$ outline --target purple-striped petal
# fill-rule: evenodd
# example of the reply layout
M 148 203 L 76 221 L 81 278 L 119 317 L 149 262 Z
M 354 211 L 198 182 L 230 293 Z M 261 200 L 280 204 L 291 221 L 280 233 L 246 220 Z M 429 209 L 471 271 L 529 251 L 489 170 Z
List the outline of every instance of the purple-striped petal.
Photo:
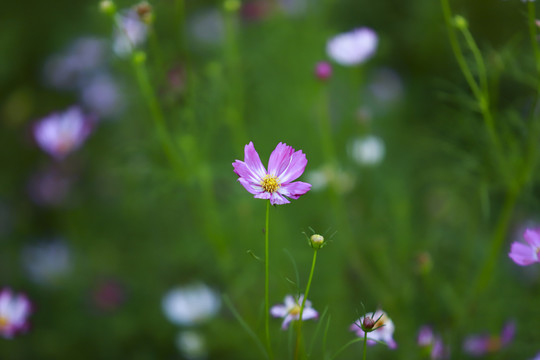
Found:
M 257 195 L 263 192 L 263 190 L 261 186 L 248 181 L 244 178 L 240 177 L 238 180 L 244 187 L 246 190 L 252 194 Z
M 255 183 L 259 184 L 263 180 L 262 179 L 257 172 L 253 171 L 246 163 L 239 160 L 237 160 L 231 165 L 233 165 L 234 171 L 239 177 L 243 178 L 251 183 Z
M 296 182 L 284 184 L 278 189 L 279 193 L 292 199 L 297 199 L 302 195 L 303 195 L 308 192 L 311 188 L 311 184 L 299 181 Z
M 280 205 L 289 203 L 291 202 L 284 197 L 278 192 L 274 192 L 270 194 L 270 203 L 273 205 Z
M 272 175 L 277 176 L 283 172 L 289 165 L 291 158 L 292 153 L 293 154 L 294 150 L 292 147 L 280 142 L 276 147 L 272 153 L 271 153 L 268 165 L 268 172 Z
M 293 153 L 288 164 L 288 166 L 278 173 L 278 177 L 282 183 L 288 183 L 293 181 L 297 179 L 304 172 L 307 162 L 306 155 L 300 150 Z
M 245 146 L 245 157 L 244 159 L 245 163 L 250 170 L 252 172 L 257 175 L 258 178 L 261 179 L 267 174 L 258 154 L 254 147 L 253 142 L 251 142 Z

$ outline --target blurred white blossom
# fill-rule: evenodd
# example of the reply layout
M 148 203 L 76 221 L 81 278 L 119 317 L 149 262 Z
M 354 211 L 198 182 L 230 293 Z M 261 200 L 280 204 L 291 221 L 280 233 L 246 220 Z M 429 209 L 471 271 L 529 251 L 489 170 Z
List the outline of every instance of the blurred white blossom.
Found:
M 201 323 L 211 318 L 219 311 L 221 304 L 220 298 L 216 292 L 204 284 L 199 283 L 182 287 L 178 287 L 171 290 L 165 295 L 162 301 L 162 308 L 167 318 L 173 323 L 178 325 L 189 326 Z
M 180 352 L 188 359 L 203 359 L 207 358 L 208 354 L 205 338 L 197 331 L 190 330 L 188 331 L 183 331 L 178 334 L 176 338 L 176 344 Z
M 377 34 L 370 28 L 363 27 L 344 33 L 340 34 L 330 39 L 327 43 L 326 49 L 329 57 L 339 64 L 346 66 L 351 66 L 361 64 L 373 56 L 377 48 L 378 40 Z
M 31 279 L 37 283 L 44 285 L 52 285 L 68 274 L 72 267 L 72 262 L 70 250 L 65 242 L 59 238 L 48 242 L 44 241 L 34 245 L 30 245 L 24 248 L 22 252 L 22 259 L 23 265 Z
M 350 154 L 354 161 L 361 165 L 376 165 L 380 163 L 383 159 L 385 154 L 385 145 L 382 139 L 378 137 L 373 135 L 362 137 L 354 139 L 350 147 Z
M 148 26 L 141 20 L 139 15 L 135 9 L 131 9 L 116 16 L 116 21 L 117 25 L 113 40 L 113 51 L 119 56 L 124 57 L 130 54 L 139 46 L 145 42 L 148 34 Z

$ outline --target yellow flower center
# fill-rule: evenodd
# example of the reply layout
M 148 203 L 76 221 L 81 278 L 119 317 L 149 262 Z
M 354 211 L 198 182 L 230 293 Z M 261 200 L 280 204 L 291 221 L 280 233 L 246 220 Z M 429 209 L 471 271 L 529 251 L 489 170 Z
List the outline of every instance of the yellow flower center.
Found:
M 281 185 L 277 177 L 273 175 L 265 175 L 260 184 L 263 189 L 267 192 L 272 193 L 276 191 L 280 188 Z
M 7 327 L 9 324 L 9 323 L 8 319 L 2 316 L 0 316 L 0 329 Z
M 387 317 L 384 313 L 380 318 L 375 324 L 374 327 L 375 329 L 381 327 L 385 325 L 387 320 Z
M 295 316 L 295 315 L 299 315 L 301 309 L 300 305 L 296 304 L 289 312 L 289 314 Z

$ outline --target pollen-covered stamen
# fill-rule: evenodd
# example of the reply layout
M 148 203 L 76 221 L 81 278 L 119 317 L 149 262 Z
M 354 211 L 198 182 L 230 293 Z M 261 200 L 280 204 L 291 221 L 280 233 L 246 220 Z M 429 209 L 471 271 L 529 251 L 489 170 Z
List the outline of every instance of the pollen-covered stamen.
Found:
M 290 308 L 289 314 L 294 316 L 299 315 L 301 308 L 297 303 L 296 306 L 295 304 L 291 310 Z
M 280 188 L 281 184 L 276 176 L 272 175 L 265 175 L 260 184 L 263 189 L 267 192 L 272 193 L 276 191 Z

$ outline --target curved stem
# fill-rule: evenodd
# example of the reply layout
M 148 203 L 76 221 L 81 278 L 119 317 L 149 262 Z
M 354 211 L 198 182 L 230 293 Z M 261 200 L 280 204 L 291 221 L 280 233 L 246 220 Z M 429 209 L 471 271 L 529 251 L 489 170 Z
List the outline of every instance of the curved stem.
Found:
M 331 360 L 335 359 L 336 357 L 348 347 L 353 344 L 357 342 L 364 341 L 364 338 L 357 338 L 350 341 L 341 347 L 331 358 Z
M 295 356 L 297 360 L 299 352 L 299 348 L 301 344 L 302 334 L 302 318 L 305 305 L 309 292 L 314 272 L 316 261 L 318 249 L 314 249 L 314 253 L 313 257 L 312 264 L 308 281 L 300 309 L 297 330 L 297 338 Z
M 138 51 L 133 53 L 132 60 L 137 80 L 142 93 L 146 101 L 152 117 L 154 121 L 158 135 L 164 149 L 165 153 L 169 160 L 172 166 L 179 175 L 183 175 L 183 170 L 180 164 L 174 144 L 167 131 L 164 116 L 149 79 L 147 71 L 145 66 L 146 56 L 144 52 Z

